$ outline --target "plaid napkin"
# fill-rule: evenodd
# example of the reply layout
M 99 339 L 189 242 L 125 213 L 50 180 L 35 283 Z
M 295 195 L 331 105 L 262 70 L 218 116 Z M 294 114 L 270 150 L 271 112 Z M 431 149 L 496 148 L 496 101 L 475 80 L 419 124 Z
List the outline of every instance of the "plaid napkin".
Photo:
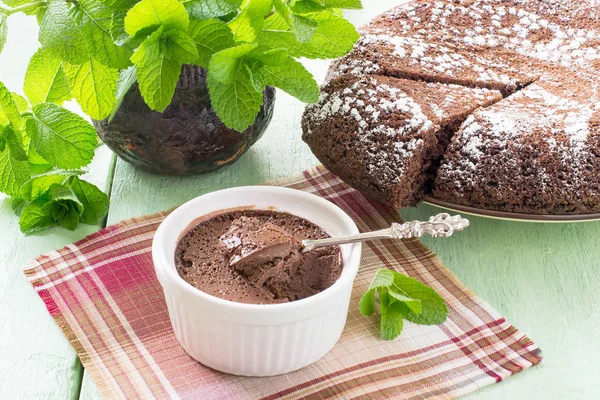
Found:
M 362 264 L 355 282 L 346 328 L 339 342 L 329 354 L 311 366 L 285 375 L 263 378 L 238 377 L 217 372 L 203 366 L 187 356 L 174 337 L 162 291 L 154 273 L 150 250 L 153 234 L 167 212 L 121 222 L 64 248 L 39 257 L 30 264 L 25 273 L 50 312 L 76 350 L 84 366 L 94 379 L 101 393 L 108 398 L 274 399 L 279 398 L 454 398 L 500 381 L 541 361 L 539 348 L 488 305 L 460 283 L 432 252 L 415 239 L 398 241 L 390 240 L 364 243 Z M 358 302 L 379 266 L 393 268 L 433 286 L 446 300 L 449 310 L 447 322 L 439 326 L 419 326 L 406 322 L 402 336 L 393 342 L 378 339 L 378 317 L 367 318 L 359 314 Z M 355 220 L 361 231 L 380 229 L 400 220 L 396 212 L 366 198 L 320 166 L 298 177 L 269 183 L 290 187 L 319 195 L 340 206 Z

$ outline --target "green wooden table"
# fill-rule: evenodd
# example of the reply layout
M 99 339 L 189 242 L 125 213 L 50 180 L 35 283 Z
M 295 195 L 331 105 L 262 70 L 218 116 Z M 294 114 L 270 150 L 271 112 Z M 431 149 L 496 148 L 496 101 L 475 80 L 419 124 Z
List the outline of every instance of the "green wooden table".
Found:
M 447 240 L 424 240 L 459 277 L 463 282 L 502 313 L 508 320 L 532 338 L 543 350 L 544 361 L 538 366 L 471 395 L 472 399 L 562 399 L 599 398 L 600 387 L 600 222 L 555 225 L 508 222 L 472 217 L 470 228 Z M 100 397 L 93 382 L 85 372 L 74 351 L 21 272 L 28 259 L 65 245 L 97 230 L 99 226 L 84 226 L 73 232 L 55 228 L 36 236 L 25 237 L 19 232 L 17 219 L 11 212 L 9 202 L 0 197 L 0 380 L 0 399 L 62 399 L 73 398 L 94 399 Z M 136 170 L 128 164 L 115 158 L 107 148 L 101 146 L 90 169 L 89 179 L 111 194 L 111 206 L 107 224 L 173 207 L 204 193 L 232 186 L 249 185 L 298 173 L 317 162 L 300 138 L 300 121 L 303 105 L 284 93 L 278 92 L 274 118 L 266 134 L 239 162 L 216 173 L 200 177 L 180 178 L 154 176 Z M 37 49 L 35 20 L 17 15 L 11 17 L 8 44 L 0 59 L 0 78 L 11 90 L 20 92 L 27 59 Z M 347 13 L 348 17 L 358 25 L 395 4 L 398 0 L 364 1 L 366 10 Z M 442 210 L 424 205 L 418 208 L 402 210 L 404 219 L 423 219 Z M 307 62 L 309 69 L 322 79 L 328 62 Z

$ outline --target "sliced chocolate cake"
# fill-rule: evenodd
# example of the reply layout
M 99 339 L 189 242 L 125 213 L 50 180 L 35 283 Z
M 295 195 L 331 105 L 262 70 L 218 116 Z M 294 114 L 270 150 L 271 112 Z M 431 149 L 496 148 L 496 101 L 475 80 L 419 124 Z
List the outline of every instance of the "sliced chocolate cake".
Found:
M 538 71 L 522 72 L 510 66 L 512 54 L 506 54 L 499 50 L 495 56 L 482 57 L 476 52 L 465 52 L 453 43 L 440 43 L 431 40 L 420 38 L 363 33 L 353 50 L 345 57 L 334 62 L 329 75 L 331 77 L 346 73 L 357 75 L 373 74 L 415 80 L 463 85 L 469 87 L 478 87 L 499 90 L 507 94 L 512 93 L 537 79 L 539 75 Z
M 439 168 L 435 182 L 434 196 L 454 203 L 505 211 L 547 214 L 562 214 L 600 212 L 600 122 L 600 107 L 577 102 L 568 97 L 562 97 L 560 92 L 533 84 L 516 94 L 490 107 L 478 110 L 468 118 L 454 137 Z
M 373 198 L 388 202 L 400 207 L 414 204 L 422 194 L 428 173 L 441 156 L 453 130 L 476 108 L 498 101 L 501 97 L 500 92 L 483 89 L 472 89 L 459 86 L 382 77 L 358 77 L 348 74 L 334 78 L 323 88 L 319 103 L 308 107 L 303 120 L 303 138 L 326 167 L 353 186 L 358 187 Z
M 379 16 L 361 29 L 362 37 L 350 53 L 332 64 L 320 103 L 308 107 L 303 118 L 304 139 L 319 159 L 332 171 L 356 188 L 375 198 L 397 207 L 416 205 L 425 192 L 447 201 L 489 209 L 517 212 L 563 214 L 600 212 L 600 79 L 600 3 L 595 0 L 417 0 L 397 7 Z M 410 107 L 381 109 L 380 105 L 400 100 L 410 102 Z

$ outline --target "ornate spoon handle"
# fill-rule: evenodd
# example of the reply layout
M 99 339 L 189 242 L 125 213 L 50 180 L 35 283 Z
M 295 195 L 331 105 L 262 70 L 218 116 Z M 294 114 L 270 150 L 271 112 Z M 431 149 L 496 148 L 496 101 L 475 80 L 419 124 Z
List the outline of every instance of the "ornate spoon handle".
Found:
M 445 212 L 440 214 L 430 217 L 428 221 L 414 221 L 401 224 L 393 223 L 390 228 L 360 234 L 351 236 L 330 238 L 314 240 L 304 240 L 302 243 L 304 247 L 302 251 L 306 252 L 319 247 L 338 245 L 380 239 L 400 239 L 405 238 L 420 237 L 424 235 L 429 235 L 433 237 L 449 237 L 456 231 L 460 231 L 469 226 L 469 221 L 459 215 L 451 216 Z

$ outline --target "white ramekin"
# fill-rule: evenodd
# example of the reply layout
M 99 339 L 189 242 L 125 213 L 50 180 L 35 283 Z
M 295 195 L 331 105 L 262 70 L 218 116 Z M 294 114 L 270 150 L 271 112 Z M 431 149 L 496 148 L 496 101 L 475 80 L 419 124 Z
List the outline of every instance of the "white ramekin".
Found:
M 338 207 L 324 199 L 301 191 L 277 187 L 252 186 L 228 189 L 204 195 L 185 203 L 169 215 L 159 227 L 153 240 L 152 253 L 157 277 L 163 288 L 171 321 L 176 338 L 189 355 L 203 364 L 217 370 L 238 375 L 255 376 L 266 376 L 286 373 L 307 366 L 325 355 L 339 339 L 345 325 L 353 283 L 359 267 L 361 248 L 359 243 L 341 246 L 344 265 L 340 278 L 329 288 L 311 297 L 286 304 L 262 305 L 243 304 L 217 298 L 192 287 L 177 274 L 174 258 L 177 241 L 196 219 L 221 210 L 242 207 L 283 211 L 302 217 L 320 226 L 332 236 L 358 233 L 358 229 L 350 217 Z

